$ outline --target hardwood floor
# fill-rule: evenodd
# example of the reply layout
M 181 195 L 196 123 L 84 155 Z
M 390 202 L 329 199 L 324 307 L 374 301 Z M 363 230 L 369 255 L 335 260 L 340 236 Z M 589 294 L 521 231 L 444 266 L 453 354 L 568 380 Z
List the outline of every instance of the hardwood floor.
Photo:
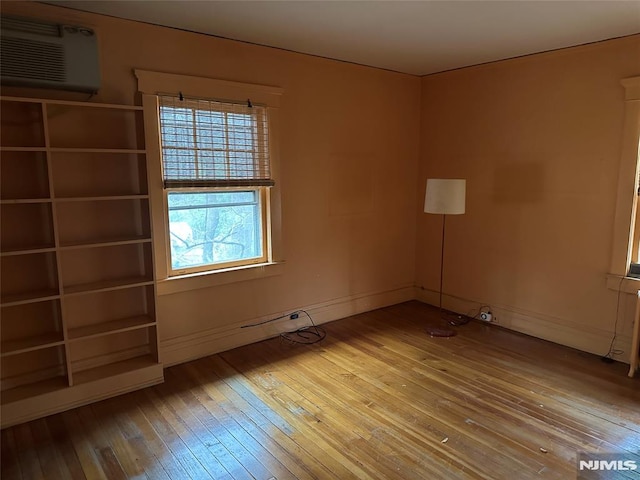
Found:
M 326 324 L 327 337 L 320 345 L 293 346 L 274 339 L 167 369 L 165 384 L 17 426 L 2 431 L 1 471 L 3 479 L 147 478 L 152 479 L 369 479 L 576 479 L 576 452 L 640 452 L 640 379 L 628 379 L 625 364 L 604 364 L 597 357 L 476 322 L 460 328 L 458 336 L 451 338 L 429 338 L 424 327 L 438 312 L 417 302 L 410 302 Z

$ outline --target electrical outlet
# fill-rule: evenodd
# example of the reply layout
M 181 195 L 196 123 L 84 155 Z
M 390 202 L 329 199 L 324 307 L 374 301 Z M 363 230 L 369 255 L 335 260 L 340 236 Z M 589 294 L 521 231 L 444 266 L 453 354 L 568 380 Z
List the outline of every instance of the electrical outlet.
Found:
M 291 313 L 293 314 L 289 314 L 291 315 L 289 316 L 291 320 L 294 320 L 299 318 L 299 314 L 297 313 Z
M 480 319 L 483 321 L 487 322 L 491 322 L 493 318 L 493 316 L 491 312 L 490 311 L 488 312 L 481 312 L 480 315 Z

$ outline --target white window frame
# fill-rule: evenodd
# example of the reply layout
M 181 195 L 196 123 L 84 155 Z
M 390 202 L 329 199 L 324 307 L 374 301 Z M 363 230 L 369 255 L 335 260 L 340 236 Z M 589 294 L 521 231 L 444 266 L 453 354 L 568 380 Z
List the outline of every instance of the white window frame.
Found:
M 639 160 L 640 130 L 640 76 L 620 80 L 625 92 L 625 102 L 621 157 L 619 169 L 617 194 L 610 271 L 607 281 L 608 287 L 613 290 L 620 290 L 627 293 L 636 293 L 640 288 L 640 279 L 627 276 L 631 263 L 636 260 L 635 255 L 638 255 L 638 242 L 640 237 L 636 231 L 640 214 L 640 209 L 638 193 L 638 183 L 640 168 Z
M 169 249 L 167 257 L 168 273 L 169 277 L 194 273 L 207 272 L 213 272 L 236 267 L 249 266 L 256 264 L 264 264 L 271 261 L 271 245 L 269 232 L 270 228 L 267 212 L 269 204 L 269 193 L 270 187 L 259 187 L 214 187 L 192 188 L 171 188 L 165 189 L 165 203 L 167 206 L 167 218 L 169 209 L 168 204 L 168 198 L 170 193 L 189 193 L 212 192 L 239 191 L 255 191 L 257 195 L 258 206 L 260 213 L 261 231 L 261 247 L 262 255 L 259 257 L 227 262 L 221 262 L 197 266 L 174 269 L 172 263 L 170 240 L 170 223 L 167 219 L 166 226 L 166 234 L 168 239 Z
M 223 284 L 281 274 L 284 267 L 278 154 L 278 116 L 281 96 L 284 92 L 281 88 L 214 79 L 140 70 L 133 71 L 138 79 L 138 89 L 142 94 L 147 160 L 147 174 L 151 208 L 154 261 L 158 295 L 163 295 Z M 267 244 L 266 257 L 257 263 L 236 265 L 232 264 L 183 273 L 171 271 L 167 193 L 163 186 L 158 94 L 181 93 L 186 97 L 242 102 L 248 101 L 267 106 L 269 121 L 269 154 L 271 162 L 271 176 L 276 184 L 271 187 L 260 187 L 265 234 L 263 240 Z

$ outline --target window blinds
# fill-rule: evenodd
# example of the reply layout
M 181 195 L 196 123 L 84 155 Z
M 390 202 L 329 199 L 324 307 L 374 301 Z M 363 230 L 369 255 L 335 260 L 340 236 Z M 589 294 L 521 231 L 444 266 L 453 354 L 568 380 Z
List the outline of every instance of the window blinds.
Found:
M 271 178 L 269 157 L 267 107 L 196 99 L 181 99 L 176 96 L 159 96 L 160 128 L 165 188 L 190 187 L 272 186 L 274 182 Z

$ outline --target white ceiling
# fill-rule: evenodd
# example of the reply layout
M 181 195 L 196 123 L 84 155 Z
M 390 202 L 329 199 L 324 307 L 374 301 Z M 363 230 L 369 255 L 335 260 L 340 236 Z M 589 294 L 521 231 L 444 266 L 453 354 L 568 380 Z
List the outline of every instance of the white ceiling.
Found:
M 614 1 L 539 1 L 402 1 L 398 0 L 380 1 L 160 1 L 119 0 L 104 1 L 65 0 L 48 2 L 68 7 L 264 45 L 417 75 L 422 75 L 555 49 L 640 33 L 640 0 Z

